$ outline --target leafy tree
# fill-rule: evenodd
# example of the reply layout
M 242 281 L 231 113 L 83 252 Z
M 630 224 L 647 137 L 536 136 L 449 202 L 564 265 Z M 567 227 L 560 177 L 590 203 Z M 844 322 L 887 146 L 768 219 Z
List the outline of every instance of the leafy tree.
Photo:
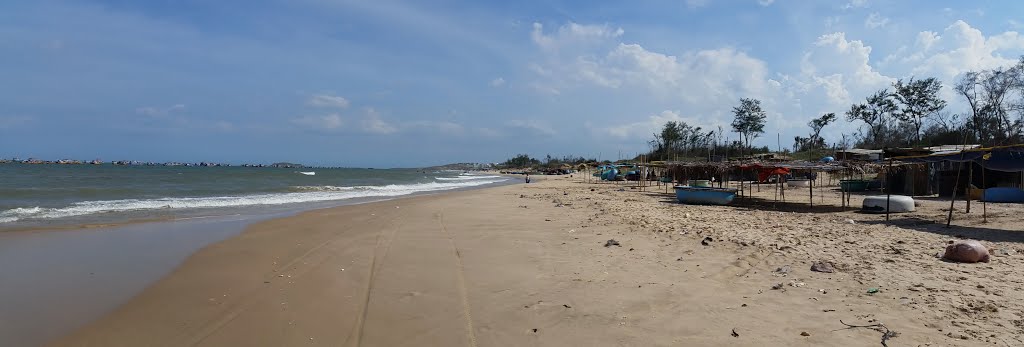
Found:
M 764 132 L 764 128 L 766 117 L 766 112 L 762 109 L 760 100 L 749 98 L 741 98 L 739 106 L 733 108 L 734 119 L 731 125 L 734 131 L 739 132 L 744 138 L 748 148 L 752 139 L 757 137 Z
M 890 118 L 897 109 L 893 94 L 887 89 L 882 89 L 867 97 L 865 103 L 859 104 L 853 104 L 846 114 L 848 121 L 862 121 L 867 125 L 868 131 L 866 136 L 864 136 L 864 144 L 871 146 L 883 146 L 893 139 L 886 134 L 890 129 Z
M 824 127 L 833 122 L 836 118 L 836 113 L 827 113 L 818 118 L 815 118 L 808 122 L 808 125 L 812 131 L 809 137 L 805 138 L 797 135 L 794 139 L 794 152 L 798 152 L 822 148 L 826 147 L 825 141 L 820 135 L 820 133 Z
M 941 90 L 942 84 L 934 77 L 925 79 L 919 80 L 911 78 L 905 84 L 902 79 L 893 84 L 895 91 L 894 95 L 899 104 L 898 110 L 894 115 L 903 123 L 908 125 L 914 130 L 914 134 L 918 143 L 920 143 L 921 137 L 921 129 L 926 118 L 946 107 L 947 102 L 939 97 L 937 93 Z
M 542 164 L 539 160 L 532 158 L 527 154 L 519 154 L 514 157 L 507 160 L 503 163 L 499 165 L 506 168 L 526 168 L 536 166 Z

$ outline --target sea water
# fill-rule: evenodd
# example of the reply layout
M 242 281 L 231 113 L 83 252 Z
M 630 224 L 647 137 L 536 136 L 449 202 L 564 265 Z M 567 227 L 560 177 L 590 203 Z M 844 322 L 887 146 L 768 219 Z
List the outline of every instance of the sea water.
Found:
M 168 220 L 219 216 L 251 212 L 254 208 L 268 211 L 310 208 L 343 204 L 347 201 L 394 197 L 424 192 L 433 192 L 481 186 L 506 181 L 505 177 L 488 174 L 410 169 L 304 168 L 300 169 L 237 167 L 75 165 L 36 165 L 9 163 L 0 165 L 0 229 L 35 228 L 71 225 L 120 223 L 141 220 Z

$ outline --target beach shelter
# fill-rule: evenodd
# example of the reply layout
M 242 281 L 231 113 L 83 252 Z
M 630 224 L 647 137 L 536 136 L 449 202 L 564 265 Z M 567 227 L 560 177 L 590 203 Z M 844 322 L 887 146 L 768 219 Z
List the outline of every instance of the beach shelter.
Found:
M 968 149 L 964 150 L 944 152 L 928 155 L 908 156 L 891 158 L 890 167 L 893 159 L 904 163 L 930 163 L 947 162 L 962 163 L 974 163 L 985 169 L 1004 172 L 1021 172 L 1024 176 L 1024 144 Z M 947 219 L 947 227 L 951 221 L 956 187 L 959 183 L 959 170 L 958 170 L 950 205 L 949 213 Z M 987 217 L 983 211 L 983 218 Z

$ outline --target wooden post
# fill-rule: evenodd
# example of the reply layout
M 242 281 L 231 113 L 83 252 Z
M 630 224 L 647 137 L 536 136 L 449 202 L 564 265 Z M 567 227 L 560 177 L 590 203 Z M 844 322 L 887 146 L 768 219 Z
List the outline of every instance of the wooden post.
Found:
M 893 159 L 890 158 L 888 167 L 886 173 L 885 178 L 885 185 L 883 188 L 885 189 L 887 197 L 886 204 L 886 221 L 890 221 L 890 209 L 891 191 L 888 180 L 891 173 L 892 173 L 892 169 Z
M 946 227 L 950 227 L 955 199 L 957 187 L 959 183 L 960 173 L 963 166 L 963 162 L 960 162 L 958 168 L 956 177 L 951 195 L 951 199 L 950 206 L 948 213 Z M 963 157 L 963 151 L 962 153 L 961 160 Z
M 982 198 L 981 198 L 983 206 L 983 223 L 987 223 L 987 202 L 985 201 L 984 194 L 985 190 L 986 192 L 987 187 L 985 179 L 986 178 L 985 169 L 984 165 L 982 165 Z
M 971 203 L 971 187 L 973 180 L 973 162 L 968 162 L 968 178 L 966 188 L 966 206 L 965 213 L 970 213 Z
M 808 180 L 809 184 L 809 196 L 810 206 L 813 211 L 813 190 L 814 182 L 817 178 L 817 174 L 815 174 L 813 178 Z

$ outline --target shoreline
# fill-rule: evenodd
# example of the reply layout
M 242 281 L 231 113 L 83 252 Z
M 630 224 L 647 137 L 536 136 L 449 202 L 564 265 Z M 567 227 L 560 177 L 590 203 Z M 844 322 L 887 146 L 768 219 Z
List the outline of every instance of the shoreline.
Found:
M 375 203 L 479 189 L 487 189 L 517 183 L 512 180 L 491 184 L 440 191 L 428 191 L 393 197 L 370 197 L 331 202 L 327 207 L 322 204 L 306 204 L 285 209 L 268 209 L 251 208 L 231 214 L 156 220 L 133 221 L 103 225 L 0 231 L 0 260 L 7 264 L 0 268 L 0 276 L 12 279 L 0 292 L 0 306 L 6 308 L 0 315 L 0 345 L 34 345 L 59 337 L 112 311 L 172 271 L 191 255 L 209 245 L 239 235 L 249 225 L 270 219 L 286 218 L 311 211 Z M 78 307 L 63 310 L 39 309 L 56 302 Z M 72 297 L 90 298 L 82 302 L 65 302 Z
M 621 183 L 583 183 L 584 178 L 545 177 L 533 183 L 319 210 L 253 224 L 245 232 L 194 253 L 177 269 L 113 312 L 60 339 L 53 345 L 199 344 L 204 345 L 552 345 L 876 345 L 881 333 L 871 329 L 846 329 L 840 321 L 852 324 L 881 323 L 900 334 L 889 343 L 967 346 L 980 344 L 1017 345 L 1024 337 L 1011 323 L 1024 313 L 1024 301 L 1013 286 L 1024 279 L 1013 271 L 1024 263 L 1015 253 L 999 256 L 1024 240 L 1006 231 L 1019 231 L 1015 217 L 1023 210 L 1020 205 L 989 204 L 989 223 L 981 229 L 975 216 L 961 216 L 948 232 L 936 224 L 949 202 L 922 200 L 918 212 L 900 215 L 887 225 L 883 215 L 857 213 L 855 209 L 837 209 L 838 193 L 824 189 L 815 193 L 815 208 L 806 208 L 801 190 L 787 190 L 789 203 L 771 204 L 772 187 L 752 193 L 761 205 L 697 206 L 676 204 L 660 188 L 642 192 Z M 981 240 L 997 253 L 991 264 L 944 263 L 934 256 L 954 234 Z M 809 271 L 813 261 L 834 263 L 835 273 Z M 620 246 L 605 246 L 613 238 Z

